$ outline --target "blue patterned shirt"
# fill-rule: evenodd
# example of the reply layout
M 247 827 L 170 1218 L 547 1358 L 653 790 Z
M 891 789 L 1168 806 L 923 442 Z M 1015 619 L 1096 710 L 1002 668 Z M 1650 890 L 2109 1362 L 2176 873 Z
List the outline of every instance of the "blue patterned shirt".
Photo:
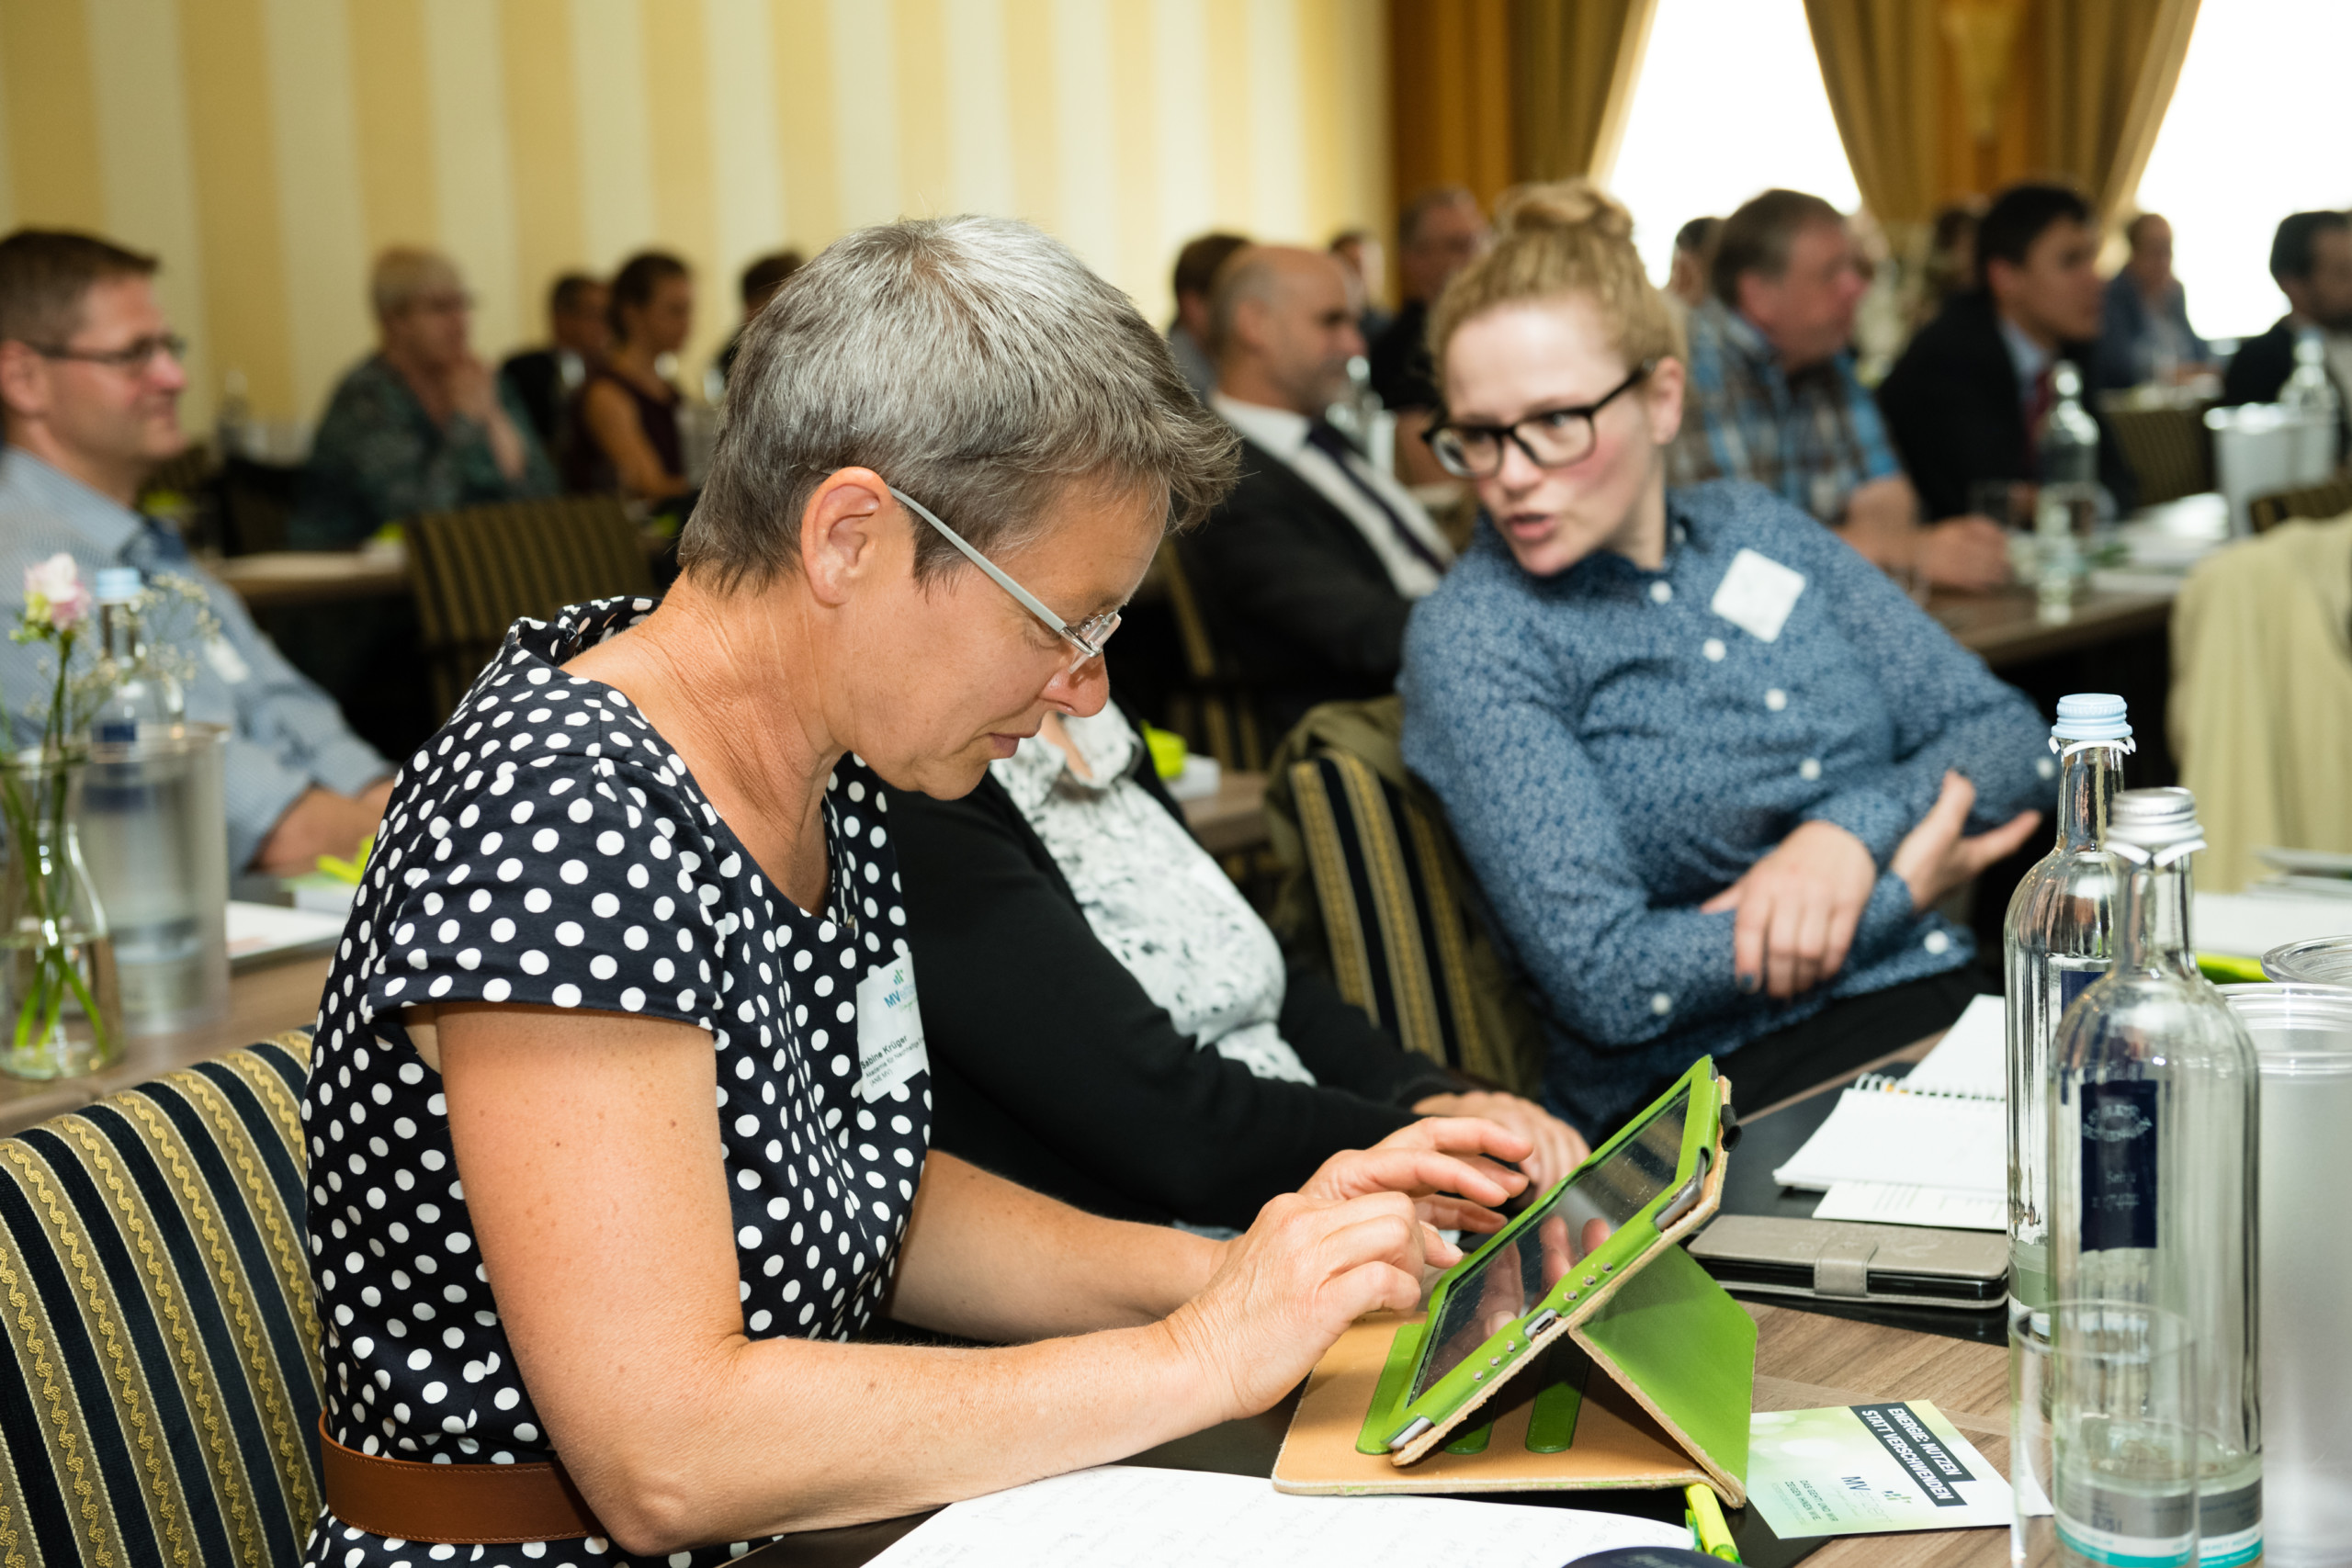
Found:
M 1668 491 L 1670 544 L 1659 572 L 1601 550 L 1549 580 L 1524 573 L 1489 525 L 1408 624 L 1402 678 L 1405 761 L 1439 795 L 1502 937 L 1534 989 L 1551 1045 L 1546 1090 L 1555 1106 L 1591 1134 L 1606 1133 L 1701 1054 L 1724 1055 L 1849 998 L 1962 965 L 1973 953 L 1970 936 L 1935 913 L 1915 914 L 1909 886 L 1884 866 L 1937 796 L 1947 766 L 1971 776 L 1979 790 L 1971 832 L 2054 799 L 2045 728 L 2023 695 L 1998 681 L 1860 555 L 1774 496 L 1745 483 Z M 1783 1002 L 1735 987 L 1732 914 L 1699 910 L 1802 823 L 1818 818 L 1852 830 L 1882 867 L 1843 969 L 1815 989 Z M 1803 588 L 1770 641 L 1710 607 L 1743 550 L 1803 574 Z
M 184 649 L 194 671 L 183 691 L 187 719 L 227 727 L 224 765 L 229 852 L 232 874 L 247 865 L 277 821 L 313 784 L 348 795 L 392 774 L 390 764 L 349 729 L 334 700 L 290 665 L 255 625 L 239 597 L 198 567 L 176 535 L 17 448 L 0 448 L 0 604 L 8 607 L 0 619 L 12 624 L 20 607 L 24 569 L 62 550 L 74 557 L 85 585 L 102 566 L 132 566 L 148 575 L 173 571 L 200 583 L 220 634 L 210 647 Z M 24 713 L 28 702 L 45 695 L 54 666 L 47 649 L 0 640 L 0 695 L 12 716 L 15 745 L 37 744 L 39 728 Z
M 1791 376 L 1783 371 L 1777 354 L 1754 323 L 1712 298 L 1690 312 L 1688 380 L 1681 433 L 1670 452 L 1670 479 L 1680 486 L 1715 479 L 1742 479 L 1762 485 L 1826 524 L 1841 522 L 1851 492 L 1862 484 L 1901 472 L 1875 402 L 1855 375 L 1852 356 L 1846 353 Z

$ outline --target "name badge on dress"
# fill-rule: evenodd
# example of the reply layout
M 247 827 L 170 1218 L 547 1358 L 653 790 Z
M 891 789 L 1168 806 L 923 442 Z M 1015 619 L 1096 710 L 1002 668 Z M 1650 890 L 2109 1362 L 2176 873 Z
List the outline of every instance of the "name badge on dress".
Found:
M 927 1051 L 918 1008 L 910 956 L 899 954 L 870 970 L 857 988 L 855 999 L 861 1075 L 855 1091 L 868 1103 L 878 1102 L 928 1067 Z
M 1765 643 L 1775 641 L 1807 583 L 1804 575 L 1748 547 L 1737 552 L 1709 604 L 1712 611 Z

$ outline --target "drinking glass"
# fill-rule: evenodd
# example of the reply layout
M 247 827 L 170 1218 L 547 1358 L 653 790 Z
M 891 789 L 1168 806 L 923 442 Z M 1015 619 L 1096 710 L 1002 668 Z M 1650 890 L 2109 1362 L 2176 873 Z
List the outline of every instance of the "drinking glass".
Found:
M 2188 1568 L 2196 1562 L 2198 1535 L 2198 1439 L 2193 1421 L 2194 1351 L 2186 1322 L 2175 1314 L 2136 1303 L 2094 1300 L 2053 1303 L 2050 1341 L 2011 1334 L 2013 1519 L 2010 1560 L 2015 1568 L 2080 1568 L 2130 1562 L 2152 1568 Z

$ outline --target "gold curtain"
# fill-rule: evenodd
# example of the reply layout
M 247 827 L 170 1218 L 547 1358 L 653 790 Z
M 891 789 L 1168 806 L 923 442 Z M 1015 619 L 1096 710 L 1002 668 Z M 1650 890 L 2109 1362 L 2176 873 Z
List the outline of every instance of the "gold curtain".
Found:
M 2112 215 L 2134 192 L 2180 74 L 2199 0 L 2046 0 L 2041 8 L 2041 61 L 2045 168 L 2068 177 L 2096 202 L 2101 214 Z
M 1939 199 L 1939 91 L 1944 46 L 1939 17 L 1928 0 L 1806 0 L 1806 10 L 1826 96 L 1862 199 L 1871 211 L 1888 226 L 1922 224 L 1930 219 Z
M 1806 0 L 1806 10 L 1832 111 L 1866 205 L 1890 226 L 1925 222 L 1943 202 L 1990 193 L 2020 178 L 2058 176 L 2078 186 L 2104 215 L 2116 211 L 2134 189 L 2176 85 L 2197 12 L 2199 0 Z
M 1656 11 L 1657 0 L 1511 0 L 1510 22 L 1514 172 L 1520 180 L 1553 180 L 1600 173 L 1613 164 Z
M 1389 26 L 1394 189 L 1399 207 L 1434 186 L 1466 186 L 1487 209 L 1513 180 L 1510 0 L 1390 0 Z

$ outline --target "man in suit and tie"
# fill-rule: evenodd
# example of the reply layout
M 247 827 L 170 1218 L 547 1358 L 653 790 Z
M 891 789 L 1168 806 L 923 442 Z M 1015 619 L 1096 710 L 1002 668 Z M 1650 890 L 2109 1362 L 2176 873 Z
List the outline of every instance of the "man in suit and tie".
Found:
M 1216 638 L 1258 692 L 1270 742 L 1317 702 L 1378 696 L 1393 688 L 1406 621 L 1413 603 L 1433 590 L 1453 556 L 1440 529 L 1404 486 L 1360 454 L 1323 414 L 1349 389 L 1348 360 L 1365 352 L 1340 264 L 1331 255 L 1302 249 L 1254 246 L 1232 257 L 1217 276 L 1211 321 L 1220 378 L 1210 405 L 1244 438 L 1240 482 L 1204 526 L 1179 545 Z
M 1971 509 L 1973 488 L 1984 481 L 2033 481 L 2039 478 L 2038 443 L 2053 400 L 2052 369 L 2062 357 L 2084 371 L 2085 384 L 2102 319 L 2102 285 L 2095 267 L 2099 240 L 2094 214 L 2076 192 L 2052 184 L 2023 184 L 2001 193 L 1981 220 L 1975 243 L 1979 289 L 1955 297 L 1913 340 L 1879 389 L 1879 402 L 1889 433 L 1930 516 L 1951 516 Z M 2101 427 L 2100 477 L 2121 510 L 2133 504 L 2134 483 L 2094 398 L 2084 404 Z
M 2328 370 L 2336 386 L 2344 412 L 2339 417 L 2339 450 L 2352 452 L 2352 216 L 2333 210 L 2292 213 L 2277 227 L 2269 263 L 2270 272 L 2291 309 L 2266 333 L 2244 342 L 2228 366 L 2220 401 L 2225 405 L 2275 401 L 2294 369 L 2297 344 L 2305 330 L 2320 332 Z

